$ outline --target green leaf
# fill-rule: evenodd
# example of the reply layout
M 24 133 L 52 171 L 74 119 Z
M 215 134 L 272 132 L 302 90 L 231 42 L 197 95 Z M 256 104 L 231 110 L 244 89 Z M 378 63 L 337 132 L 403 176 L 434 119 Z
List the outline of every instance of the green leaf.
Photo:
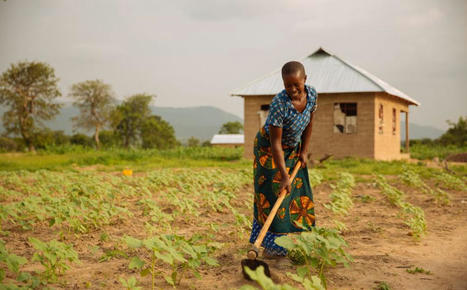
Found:
M 295 244 L 291 238 L 287 236 L 283 236 L 276 238 L 274 242 L 278 245 L 287 249 L 291 249 L 295 247 Z
M 129 269 L 139 269 L 143 267 L 145 263 L 145 262 L 140 259 L 139 257 L 135 256 L 136 257 L 132 257 L 129 264 Z
M 140 272 L 140 274 L 143 278 L 144 277 L 150 274 L 151 274 L 151 270 L 150 268 L 146 268 L 144 269 Z
M 127 236 L 123 238 L 126 243 L 128 247 L 133 248 L 139 248 L 143 245 L 142 241 L 137 239 L 130 236 Z

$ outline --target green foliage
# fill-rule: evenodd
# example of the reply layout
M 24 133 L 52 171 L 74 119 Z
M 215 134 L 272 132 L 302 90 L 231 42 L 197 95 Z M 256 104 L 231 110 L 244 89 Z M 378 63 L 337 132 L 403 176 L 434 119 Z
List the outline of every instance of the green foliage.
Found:
M 19 148 L 18 144 L 16 143 L 14 139 L 6 137 L 1 137 L 0 135 L 0 152 L 8 152 L 17 151 Z
M 69 230 L 83 233 L 111 222 L 112 218 L 125 213 L 129 214 L 127 210 L 114 204 L 116 197 L 114 193 L 116 185 L 108 182 L 103 184 L 101 177 L 88 173 L 77 174 L 73 172 L 68 172 L 60 174 L 48 174 L 48 171 L 39 171 L 32 173 L 18 173 L 11 174 L 0 170 L 0 179 L 9 176 L 6 180 L 16 183 L 15 189 L 10 192 L 21 197 L 19 201 L 10 203 L 0 207 L 0 218 L 4 221 L 9 221 L 20 225 L 25 230 L 30 229 L 37 223 L 46 222 L 51 226 L 58 226 L 63 225 Z M 30 177 L 36 182 L 32 185 L 22 182 L 22 178 L 26 180 Z M 119 188 L 127 188 L 122 185 L 118 185 Z M 1 191 L 6 187 L 0 186 Z M 56 192 L 61 194 L 52 194 Z
M 34 133 L 33 137 L 33 141 L 36 149 L 44 149 L 48 147 L 46 146 L 57 146 L 66 145 L 70 143 L 70 137 L 66 135 L 65 135 L 63 131 L 53 131 L 47 128 L 45 129 L 38 130 Z
M 257 282 L 260 285 L 261 289 L 268 290 L 293 290 L 297 289 L 287 284 L 283 285 L 278 285 L 274 283 L 271 279 L 264 274 L 264 266 L 260 266 L 255 270 L 254 271 L 247 267 L 243 267 L 245 271 L 252 280 Z M 253 290 L 258 289 L 254 287 L 249 285 L 245 285 L 240 288 L 240 290 Z
M 196 147 L 200 146 L 200 140 L 192 136 L 193 137 L 190 137 L 187 141 L 187 146 L 190 147 Z
M 138 282 L 134 276 L 133 276 L 126 280 L 123 278 L 119 278 L 120 282 L 121 282 L 123 287 L 127 290 L 140 290 L 143 288 L 137 285 Z
M 448 145 L 467 146 L 467 118 L 461 117 L 460 116 L 457 122 L 457 123 L 449 121 L 449 119 L 447 122 L 450 126 L 448 130 L 441 136 L 439 137 L 438 141 L 443 145 Z
M 5 246 L 5 242 L 2 240 L 0 240 L 0 263 L 5 265 L 8 270 L 12 272 L 16 275 L 20 275 L 20 267 L 26 263 L 27 263 L 27 259 L 25 258 L 8 252 Z M 5 276 L 5 268 L 2 267 L 0 270 L 0 283 L 4 280 Z
M 139 145 L 141 141 L 141 132 L 144 124 L 151 114 L 149 106 L 150 102 L 152 101 L 153 95 L 143 94 L 137 94 L 130 97 L 121 104 L 116 107 L 116 109 L 112 112 L 111 123 L 114 130 L 122 140 L 122 145 L 126 148 L 130 147 L 130 145 Z
M 353 259 L 344 249 L 348 245 L 345 241 L 339 234 L 337 230 L 317 227 L 313 227 L 310 231 L 306 231 L 302 232 L 298 235 L 281 236 L 275 240 L 275 243 L 293 252 L 296 256 L 300 255 L 305 262 L 303 266 L 297 269 L 298 277 L 303 279 L 307 276 L 311 278 L 312 269 L 316 269 L 325 288 L 326 286 L 326 280 L 324 274 L 325 269 L 332 266 L 333 267 L 339 264 L 341 264 L 347 267 Z
M 79 109 L 79 115 L 72 118 L 73 124 L 73 129 L 77 129 L 82 128 L 86 130 L 95 129 L 94 137 L 97 148 L 100 148 L 99 134 L 101 129 L 105 127 L 110 122 L 110 115 L 116 100 L 113 95 L 113 93 L 110 85 L 104 83 L 100 80 L 89 80 L 73 84 L 69 95 L 73 100 L 74 98 L 73 105 Z
M 451 144 L 447 145 L 435 144 L 430 145 L 424 144 L 417 144 L 411 145 L 410 150 L 410 157 L 415 159 L 426 160 L 430 160 L 436 157 L 442 160 L 452 154 L 455 154 L 467 152 L 467 145 L 460 146 Z
M 219 134 L 239 134 L 243 132 L 243 126 L 241 122 L 237 121 L 230 121 L 232 122 L 228 122 L 224 123 L 219 131 Z
M 374 290 L 389 290 L 391 289 L 389 285 L 385 282 L 384 281 L 380 281 L 376 287 L 374 287 Z
M 143 124 L 141 129 L 142 147 L 146 149 L 149 148 L 166 149 L 173 148 L 179 144 L 175 136 L 175 132 L 172 126 L 167 122 L 160 117 L 155 115 L 154 115 L 147 118 Z
M 411 186 L 415 187 L 419 189 L 424 193 L 433 197 L 435 201 L 443 205 L 448 205 L 450 202 L 450 197 L 446 192 L 439 188 L 433 189 L 423 181 L 421 177 L 413 170 L 404 166 L 402 169 L 402 173 L 399 176 L 402 181 Z M 450 178 L 450 175 L 444 174 L 442 178 L 446 179 Z M 450 180 L 456 180 L 454 177 Z
M 155 277 L 161 273 L 156 267 L 156 262 L 161 261 L 171 267 L 171 275 L 163 275 L 168 283 L 174 287 L 180 283 L 185 270 L 191 270 L 194 275 L 199 278 L 200 276 L 197 268 L 203 263 L 213 266 L 218 266 L 217 262 L 214 258 L 208 257 L 213 248 L 205 244 L 199 244 L 200 236 L 194 236 L 189 239 L 176 235 L 160 235 L 141 240 L 126 235 L 124 239 L 128 247 L 133 249 L 142 248 L 146 250 L 150 258 L 134 256 L 131 260 L 129 266 L 130 270 L 135 268 L 141 270 L 141 275 L 144 276 L 151 274 L 152 278 L 152 287 L 154 290 L 155 284 Z
M 74 251 L 73 246 L 54 240 L 48 242 L 44 242 L 38 239 L 29 236 L 29 242 L 36 250 L 32 258 L 32 261 L 38 261 L 45 267 L 45 271 L 40 274 L 47 281 L 56 282 L 59 276 L 63 274 L 67 270 L 71 267 L 66 262 L 78 262 L 78 254 Z
M 340 174 L 336 185 L 330 185 L 333 190 L 331 194 L 330 193 L 331 202 L 324 204 L 325 207 L 331 210 L 335 213 L 341 215 L 347 215 L 349 210 L 353 206 L 353 202 L 351 197 L 352 189 L 355 185 L 355 181 L 354 177 L 350 174 L 345 172 L 340 173 Z
M 323 179 L 324 179 L 323 175 L 319 170 L 315 169 L 310 169 L 308 170 L 309 176 L 310 185 L 312 188 L 322 183 Z
M 75 145 L 79 145 L 87 147 L 91 147 L 93 143 L 93 142 L 92 138 L 84 134 L 79 133 L 75 133 L 77 134 L 72 135 L 70 139 L 70 143 Z
M 407 272 L 411 274 L 421 273 L 424 274 L 431 275 L 432 273 L 430 271 L 426 270 L 421 267 L 416 267 L 412 269 L 406 269 Z
M 0 104 L 4 105 L 8 108 L 3 117 L 3 124 L 7 135 L 11 133 L 22 137 L 26 145 L 30 151 L 35 151 L 33 136 L 38 128 L 43 125 L 43 121 L 52 119 L 57 114 L 62 105 L 53 101 L 61 95 L 57 84 L 59 79 L 55 75 L 54 69 L 46 63 L 40 62 L 31 62 L 23 61 L 11 65 L 0 77 Z
M 415 206 L 405 201 L 405 194 L 401 191 L 394 187 L 388 184 L 386 180 L 383 176 L 378 174 L 375 178 L 375 184 L 380 188 L 382 193 L 387 197 L 391 204 L 401 209 L 401 215 L 403 219 L 405 224 L 411 228 L 411 233 L 414 239 L 418 240 L 425 234 L 426 230 L 426 223 L 423 209 Z

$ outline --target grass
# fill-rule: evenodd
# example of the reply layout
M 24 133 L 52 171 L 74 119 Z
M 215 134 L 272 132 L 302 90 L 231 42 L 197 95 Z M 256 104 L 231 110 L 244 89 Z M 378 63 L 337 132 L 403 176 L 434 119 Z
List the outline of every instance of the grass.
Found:
M 251 165 L 251 161 L 242 158 L 243 152 L 243 148 L 193 147 L 180 147 L 169 150 L 137 150 L 113 149 L 98 151 L 91 149 L 87 151 L 81 151 L 57 153 L 52 153 L 45 151 L 39 151 L 36 153 L 4 153 L 0 154 L 0 166 L 1 170 L 37 170 L 41 169 L 60 170 L 76 166 L 86 166 L 99 165 L 101 170 L 106 171 L 107 166 L 112 168 L 108 170 L 123 169 L 130 165 L 136 171 L 141 171 L 153 168 L 170 168 L 183 166 L 184 167 L 219 167 L 242 168 Z
M 430 160 L 437 156 L 441 160 L 452 154 L 462 153 L 467 152 L 467 146 L 445 145 L 438 145 L 418 144 L 414 144 L 410 146 L 410 154 L 412 158 L 423 160 Z
M 101 171 L 109 171 L 122 170 L 130 166 L 136 172 L 159 168 L 167 168 L 186 167 L 190 168 L 199 167 L 242 168 L 252 168 L 252 160 L 243 158 L 243 148 L 197 147 L 179 147 L 171 150 L 160 150 L 152 149 L 148 150 L 138 149 L 107 149 L 99 151 L 93 149 L 73 148 L 65 148 L 64 150 L 40 151 L 36 153 L 0 153 L 0 170 L 12 171 L 17 170 L 26 170 L 33 171 L 41 169 L 56 170 L 73 169 L 74 167 L 95 166 Z M 380 161 L 364 158 L 349 157 L 341 159 L 329 159 L 317 168 L 322 174 L 325 180 L 331 181 L 338 179 L 341 172 L 348 172 L 357 176 L 356 182 L 366 182 L 372 178 L 373 173 L 377 172 L 383 175 L 397 175 L 401 173 L 402 164 L 413 170 L 423 177 L 428 178 L 439 172 L 439 169 L 427 167 L 423 161 L 416 163 L 409 163 L 405 160 L 385 161 Z M 467 165 L 453 165 L 449 168 L 464 177 L 467 173 Z

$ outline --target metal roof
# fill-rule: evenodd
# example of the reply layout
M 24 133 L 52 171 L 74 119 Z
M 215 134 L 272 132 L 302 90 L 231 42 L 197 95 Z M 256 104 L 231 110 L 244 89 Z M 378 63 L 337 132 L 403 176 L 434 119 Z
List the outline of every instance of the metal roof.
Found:
M 419 105 L 420 103 L 368 72 L 343 60 L 339 57 L 325 49 L 320 48 L 300 61 L 304 66 L 308 76 L 306 83 L 315 87 L 318 93 L 333 93 L 356 92 L 385 92 L 400 98 L 414 105 Z M 283 90 L 283 83 L 280 68 L 266 75 L 249 83 L 246 87 L 234 90 L 230 93 L 233 96 L 274 95 Z
M 242 134 L 217 134 L 213 136 L 210 143 L 213 144 L 244 144 L 244 135 Z

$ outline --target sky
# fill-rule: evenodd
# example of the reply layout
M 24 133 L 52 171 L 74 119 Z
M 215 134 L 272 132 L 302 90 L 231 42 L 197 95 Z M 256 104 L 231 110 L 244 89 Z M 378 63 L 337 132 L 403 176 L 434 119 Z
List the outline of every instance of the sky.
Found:
M 119 100 L 137 93 L 155 94 L 154 106 L 171 107 L 214 106 L 243 118 L 243 98 L 230 96 L 230 92 L 280 67 L 287 61 L 301 59 L 321 46 L 328 49 L 343 59 L 370 72 L 421 103 L 420 107 L 410 106 L 409 122 L 447 130 L 447 120 L 456 121 L 461 116 L 467 116 L 467 0 L 413 0 L 407 1 L 385 0 L 283 0 L 210 0 L 134 1 L 66 0 L 56 1 L 34 0 L 0 0 L 0 72 L 4 72 L 11 64 L 26 60 L 48 62 L 60 79 L 63 103 L 70 101 L 67 95 L 72 84 L 86 80 L 100 79 L 111 85 Z

